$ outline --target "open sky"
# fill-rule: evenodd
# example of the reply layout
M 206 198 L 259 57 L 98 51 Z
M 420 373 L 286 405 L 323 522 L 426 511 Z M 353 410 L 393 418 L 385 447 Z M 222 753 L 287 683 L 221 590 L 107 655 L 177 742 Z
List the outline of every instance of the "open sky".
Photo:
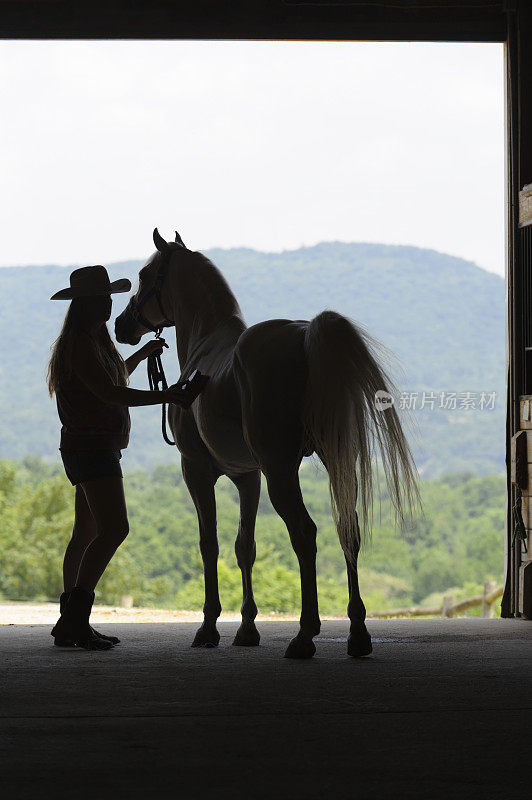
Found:
M 0 265 L 47 264 L 81 265 L 147 257 L 153 249 L 151 231 L 156 226 L 169 239 L 177 228 L 190 249 L 244 246 L 273 252 L 333 240 L 418 245 L 464 257 L 491 271 L 504 275 L 504 116 L 503 45 L 494 44 L 228 42 L 0 42 L 0 139 L 2 190 L 0 194 Z

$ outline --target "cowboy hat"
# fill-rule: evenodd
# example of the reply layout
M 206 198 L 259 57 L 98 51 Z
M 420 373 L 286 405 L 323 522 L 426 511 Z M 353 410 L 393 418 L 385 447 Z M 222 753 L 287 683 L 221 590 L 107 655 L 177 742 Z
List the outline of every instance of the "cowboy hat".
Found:
M 50 299 L 53 300 L 69 300 L 79 297 L 105 295 L 113 293 L 126 292 L 131 289 L 131 283 L 129 279 L 125 278 L 119 279 L 111 282 L 106 269 L 101 265 L 83 267 L 73 271 L 70 276 L 70 287 L 61 290 L 55 293 Z

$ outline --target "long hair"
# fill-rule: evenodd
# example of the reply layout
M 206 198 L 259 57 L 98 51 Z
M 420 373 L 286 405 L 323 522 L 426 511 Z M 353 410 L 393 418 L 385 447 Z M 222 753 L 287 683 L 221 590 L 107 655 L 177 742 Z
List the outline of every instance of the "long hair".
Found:
M 90 298 L 80 297 L 72 300 L 67 311 L 60 333 L 51 348 L 52 352 L 47 371 L 47 383 L 50 397 L 66 382 L 71 378 L 73 370 L 73 361 L 72 356 L 74 340 L 82 325 L 87 320 Z M 123 386 L 128 385 L 128 374 L 124 359 L 118 351 L 111 338 L 107 325 L 103 323 L 94 338 L 95 350 L 99 361 L 115 384 Z

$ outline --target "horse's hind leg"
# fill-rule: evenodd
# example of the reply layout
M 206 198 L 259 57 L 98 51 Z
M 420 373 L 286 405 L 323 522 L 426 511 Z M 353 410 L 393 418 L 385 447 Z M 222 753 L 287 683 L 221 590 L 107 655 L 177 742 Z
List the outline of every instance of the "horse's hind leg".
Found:
M 348 583 L 349 592 L 348 615 L 350 622 L 350 633 L 348 639 L 348 655 L 355 657 L 365 656 L 372 652 L 371 638 L 365 624 L 366 610 L 360 594 L 358 579 L 358 571 L 357 566 L 359 549 L 359 545 L 355 543 L 351 561 L 346 555 Z M 357 531 L 357 537 L 356 541 L 360 541 L 359 537 L 358 518 L 355 511 Z
M 241 609 L 242 622 L 234 638 L 233 645 L 240 646 L 255 646 L 259 644 L 260 636 L 254 621 L 257 614 L 257 607 L 254 601 L 252 583 L 252 570 L 256 554 L 256 548 L 254 535 L 257 510 L 260 496 L 261 482 L 261 474 L 258 470 L 232 479 L 238 489 L 240 501 L 240 516 L 238 533 L 235 543 L 235 551 L 238 565 L 242 573 L 243 601 Z
M 285 653 L 286 658 L 312 658 L 316 649 L 312 638 L 320 632 L 321 624 L 318 611 L 316 576 L 316 526 L 306 510 L 303 500 L 296 467 L 294 471 L 266 471 L 269 494 L 274 508 L 286 524 L 294 551 L 298 559 L 300 568 L 302 605 L 299 633 L 290 643 Z
M 207 467 L 183 457 L 182 462 L 183 477 L 196 508 L 199 523 L 200 549 L 204 567 L 205 592 L 204 619 L 202 626 L 197 630 L 192 647 L 214 647 L 218 645 L 220 637 L 216 627 L 216 623 L 221 611 L 218 587 L 217 562 L 219 549 L 217 540 L 215 496 L 214 489 L 216 478 Z

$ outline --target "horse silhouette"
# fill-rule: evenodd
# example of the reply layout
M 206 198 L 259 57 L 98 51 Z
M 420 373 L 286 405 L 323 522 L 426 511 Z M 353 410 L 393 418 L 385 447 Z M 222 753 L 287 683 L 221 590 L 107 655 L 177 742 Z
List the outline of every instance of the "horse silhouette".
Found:
M 235 296 L 219 269 L 203 254 L 188 250 L 177 233 L 175 242 L 169 243 L 154 229 L 156 251 L 140 271 L 138 289 L 114 324 L 117 341 L 136 345 L 145 333 L 174 325 L 182 380 L 197 369 L 211 377 L 204 390 L 187 411 L 171 404 L 167 418 L 181 457 L 183 476 L 197 511 L 205 584 L 204 619 L 194 638 L 193 647 L 214 647 L 220 642 L 216 624 L 221 611 L 217 573 L 218 545 L 214 486 L 220 475 L 227 475 L 237 488 L 240 501 L 240 517 L 235 549 L 243 586 L 242 621 L 232 644 L 244 646 L 259 645 L 260 636 L 254 621 L 258 610 L 253 597 L 252 570 L 256 553 L 254 531 L 263 472 L 272 504 L 286 525 L 300 567 L 301 587 L 300 630 L 287 647 L 286 658 L 311 658 L 316 650 L 313 638 L 320 632 L 316 579 L 316 526 L 308 513 L 302 497 L 298 474 L 301 458 L 316 453 L 328 471 L 333 514 L 347 566 L 349 594 L 348 613 L 350 624 L 348 654 L 363 657 L 373 649 L 365 623 L 366 610 L 359 591 L 357 563 L 360 544 L 368 528 L 373 495 L 372 459 L 379 450 L 389 494 L 399 520 L 419 502 L 416 468 L 395 407 L 388 405 L 382 411 L 374 395 L 396 389 L 375 355 L 376 342 L 359 326 L 334 311 L 323 311 L 310 321 L 275 319 L 247 327 Z M 361 525 L 355 507 L 360 501 Z

